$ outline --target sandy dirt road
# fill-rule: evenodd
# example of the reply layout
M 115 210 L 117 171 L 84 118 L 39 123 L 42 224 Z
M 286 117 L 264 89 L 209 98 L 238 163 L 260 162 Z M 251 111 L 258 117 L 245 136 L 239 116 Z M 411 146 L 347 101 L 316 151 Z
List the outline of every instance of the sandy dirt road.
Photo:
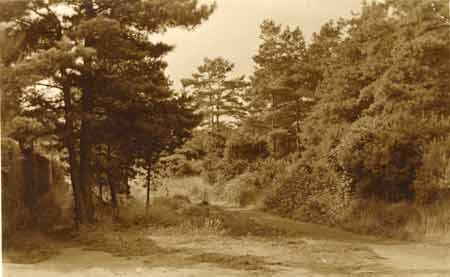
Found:
M 127 277 L 150 276 L 154 277 L 165 276 L 175 277 L 252 276 L 296 277 L 301 276 L 444 276 L 450 276 L 450 244 L 414 243 L 383 241 L 368 237 L 359 236 L 338 230 L 321 226 L 296 222 L 254 211 L 235 211 L 239 213 L 246 213 L 256 221 L 274 225 L 282 225 L 292 231 L 292 235 L 280 237 L 267 237 L 249 236 L 233 237 L 220 235 L 173 232 L 169 233 L 164 230 L 150 230 L 144 233 L 145 239 L 153 240 L 159 246 L 172 251 L 137 257 L 115 257 L 110 253 L 95 251 L 89 251 L 79 247 L 64 248 L 59 254 L 45 261 L 34 264 L 15 264 L 4 260 L 3 269 L 3 277 L 54 277 L 65 276 L 74 277 L 83 276 L 92 277 L 121 276 Z

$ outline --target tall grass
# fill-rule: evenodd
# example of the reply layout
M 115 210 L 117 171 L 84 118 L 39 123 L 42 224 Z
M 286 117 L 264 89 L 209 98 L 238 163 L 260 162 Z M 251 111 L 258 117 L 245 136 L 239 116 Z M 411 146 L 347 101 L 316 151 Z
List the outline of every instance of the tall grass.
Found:
M 440 201 L 434 204 L 426 206 L 422 206 L 417 208 L 421 216 L 421 222 L 417 222 L 413 221 L 408 222 L 405 227 L 409 232 L 416 232 L 419 238 L 432 239 L 436 239 L 442 241 L 450 242 L 450 200 L 446 201 Z
M 352 232 L 376 235 L 390 238 L 410 240 L 444 239 L 450 241 L 450 201 L 444 201 L 428 206 L 420 206 L 413 202 L 388 203 L 383 201 L 370 199 L 360 199 L 354 203 L 352 210 L 346 220 L 342 223 L 342 227 Z

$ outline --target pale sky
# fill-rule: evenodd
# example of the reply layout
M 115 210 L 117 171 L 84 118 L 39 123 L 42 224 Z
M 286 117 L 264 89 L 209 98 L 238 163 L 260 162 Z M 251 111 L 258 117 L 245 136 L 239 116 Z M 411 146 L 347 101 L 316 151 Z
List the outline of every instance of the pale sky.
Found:
M 176 87 L 180 86 L 179 80 L 190 76 L 202 62 L 204 57 L 214 58 L 221 56 L 235 63 L 235 74 L 251 74 L 253 70 L 252 56 L 256 54 L 260 42 L 259 37 L 259 26 L 263 20 L 269 18 L 280 24 L 300 27 L 307 39 L 315 32 L 320 30 L 320 26 L 330 19 L 336 19 L 351 16 L 351 11 L 360 12 L 361 0 L 216 0 L 218 7 L 212 16 L 203 24 L 193 31 L 188 31 L 180 29 L 171 29 L 162 37 L 163 41 L 170 43 L 176 47 L 165 59 L 169 63 L 168 72 Z

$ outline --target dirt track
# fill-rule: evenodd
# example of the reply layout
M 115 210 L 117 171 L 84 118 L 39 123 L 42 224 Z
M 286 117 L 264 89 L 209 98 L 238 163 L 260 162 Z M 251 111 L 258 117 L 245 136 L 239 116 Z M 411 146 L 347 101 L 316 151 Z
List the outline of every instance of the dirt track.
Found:
M 450 276 L 450 246 L 442 244 L 392 242 L 382 241 L 316 225 L 300 223 L 252 211 L 233 211 L 237 213 L 244 213 L 260 223 L 281 226 L 293 231 L 290 237 L 258 237 L 254 236 L 234 237 L 217 235 L 170 233 L 152 230 L 143 236 L 154 241 L 158 246 L 172 251 L 141 257 L 115 257 L 105 252 L 89 251 L 78 248 L 65 248 L 60 254 L 40 263 L 27 265 L 4 263 L 4 277 L 69 276 L 90 276 L 94 277 L 113 276 L 181 276 L 206 277 L 219 276 L 389 276 Z

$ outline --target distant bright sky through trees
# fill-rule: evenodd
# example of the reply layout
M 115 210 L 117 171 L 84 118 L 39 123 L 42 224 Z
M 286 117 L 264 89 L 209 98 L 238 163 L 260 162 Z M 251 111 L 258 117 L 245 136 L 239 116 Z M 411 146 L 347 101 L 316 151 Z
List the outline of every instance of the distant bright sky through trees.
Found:
M 252 73 L 253 68 L 252 57 L 256 52 L 261 41 L 258 37 L 260 24 L 269 17 L 279 24 L 295 26 L 299 26 L 308 40 L 312 33 L 319 30 L 320 26 L 330 19 L 347 18 L 351 16 L 351 11 L 360 12 L 361 0 L 233 0 L 217 0 L 218 8 L 208 21 L 192 32 L 181 29 L 173 29 L 164 35 L 164 40 L 176 46 L 175 50 L 168 54 L 167 59 L 169 65 L 168 72 L 176 87 L 181 87 L 180 79 L 189 77 L 202 62 L 204 57 L 213 58 L 219 56 L 225 57 L 236 65 L 235 70 L 236 75 Z

